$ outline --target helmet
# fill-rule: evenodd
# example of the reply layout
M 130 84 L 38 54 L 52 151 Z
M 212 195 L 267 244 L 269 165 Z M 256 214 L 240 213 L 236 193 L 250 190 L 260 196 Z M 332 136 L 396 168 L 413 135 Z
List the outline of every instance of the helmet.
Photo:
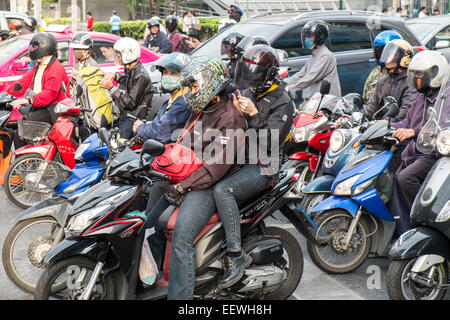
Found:
M 239 22 L 244 13 L 244 12 L 238 5 L 232 4 L 228 10 L 229 16 L 229 18 L 234 20 L 238 22 Z
M 440 87 L 449 68 L 448 63 L 446 59 L 441 52 L 427 50 L 417 53 L 412 59 L 409 65 L 408 72 L 408 83 L 410 87 L 415 89 L 421 93 L 425 93 L 431 89 L 436 89 Z
M 32 32 L 34 32 L 37 26 L 37 21 L 34 17 L 30 16 L 24 19 L 24 27 L 31 31 Z
M 92 50 L 93 45 L 93 41 L 89 34 L 87 33 L 77 33 L 72 39 L 72 40 L 69 47 L 75 49 L 83 49 Z
M 189 62 L 181 71 L 180 80 L 180 85 L 187 107 L 193 111 L 197 112 L 201 112 L 209 105 L 213 98 L 217 95 L 231 82 L 226 68 L 222 60 L 218 58 L 202 57 L 198 57 Z M 196 92 L 192 93 L 192 88 L 195 83 L 197 85 Z
M 8 25 L 11 30 L 14 31 L 18 31 L 22 26 L 22 24 L 20 20 L 14 19 L 12 20 L 10 20 L 9 25 Z
M 223 55 L 234 56 L 238 54 L 237 50 L 236 52 L 236 47 L 244 37 L 244 36 L 238 33 L 230 33 L 229 35 L 224 38 L 223 38 L 221 46 L 221 54 Z
M 36 60 L 48 55 L 57 55 L 57 41 L 54 35 L 50 33 L 39 33 L 34 35 L 29 44 L 29 56 L 31 60 Z
M 160 23 L 157 19 L 153 18 L 149 19 L 147 22 L 147 26 L 149 29 L 153 26 L 158 26 L 158 28 L 160 27 Z
M 134 38 L 125 37 L 120 39 L 115 43 L 113 48 L 115 51 L 116 57 L 125 65 L 129 64 L 139 59 L 141 55 L 141 48 L 139 44 Z
M 245 51 L 249 48 L 255 45 L 262 44 L 269 45 L 270 47 L 270 44 L 266 38 L 262 36 L 247 36 L 239 42 L 236 46 L 235 50 L 238 56 L 239 59 Z
M 383 65 L 378 61 L 380 61 L 381 55 L 384 48 L 387 43 L 393 40 L 398 39 L 402 39 L 402 36 L 395 30 L 387 30 L 379 33 L 375 38 L 373 42 L 373 51 L 374 57 L 377 61 L 378 64 Z
M 173 15 L 170 15 L 166 17 L 165 22 L 166 27 L 169 32 L 171 32 L 175 31 L 178 27 L 179 22 L 178 17 L 177 17 Z
M 248 88 L 253 93 L 259 94 L 267 91 L 274 82 L 278 74 L 279 61 L 277 51 L 268 45 L 256 45 L 247 49 L 242 56 L 241 60 L 237 63 L 235 75 L 235 83 L 240 87 Z
M 173 53 L 167 54 L 161 57 L 153 63 L 159 70 L 162 74 L 163 69 L 168 69 L 171 71 L 176 73 L 181 71 L 191 60 L 191 57 L 179 52 L 175 52 Z
M 318 46 L 322 45 L 329 36 L 329 29 L 328 25 L 324 21 L 318 20 L 311 20 L 304 25 L 301 32 L 301 40 L 303 48 L 313 49 L 318 47 Z M 307 38 L 312 39 L 311 45 L 309 44 Z
M 386 45 L 383 51 L 379 62 L 386 65 L 395 63 L 397 65 L 393 68 L 389 68 L 396 71 L 400 68 L 408 68 L 410 61 L 413 56 L 413 49 L 410 44 L 406 41 L 401 39 L 396 39 L 386 44 Z

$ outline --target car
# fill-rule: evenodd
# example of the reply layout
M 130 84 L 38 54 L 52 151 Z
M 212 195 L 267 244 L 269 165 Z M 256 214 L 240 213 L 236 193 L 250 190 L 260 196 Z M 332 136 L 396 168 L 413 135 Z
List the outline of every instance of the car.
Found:
M 450 13 L 445 15 L 432 16 L 428 17 L 408 20 L 406 24 L 411 30 L 419 39 L 424 45 L 427 49 L 432 50 L 436 50 L 442 52 L 449 62 L 450 60 Z
M 0 43 L 0 93 L 10 84 L 19 79 L 31 68 L 28 64 L 27 60 L 28 52 L 28 45 L 31 39 L 36 34 L 27 34 L 18 36 Z M 124 67 L 116 65 L 114 61 L 113 50 L 114 43 L 121 38 L 120 37 L 109 33 L 89 32 L 94 42 L 93 48 L 94 58 L 97 62 L 100 68 L 105 72 L 123 72 Z M 75 61 L 72 48 L 69 48 L 70 42 L 74 34 L 70 30 L 69 26 L 57 25 L 49 25 L 45 31 L 48 31 L 55 35 L 58 42 L 58 60 L 62 63 L 69 77 L 72 75 L 72 68 Z M 154 87 L 156 91 L 149 114 L 149 120 L 153 117 L 164 101 L 168 99 L 167 95 L 163 95 L 159 93 L 161 75 L 159 71 L 152 67 L 152 62 L 157 60 L 161 56 L 141 46 L 141 56 L 140 60 L 150 75 Z
M 331 37 L 328 44 L 337 59 L 338 71 L 341 87 L 342 95 L 355 92 L 362 94 L 365 82 L 370 72 L 376 65 L 371 44 L 378 33 L 385 30 L 397 30 L 402 36 L 407 41 L 417 50 L 425 50 L 418 38 L 413 34 L 402 19 L 396 17 L 380 14 L 366 12 L 344 11 L 333 11 L 314 11 L 298 13 L 284 12 L 261 15 L 230 27 L 210 39 L 191 53 L 192 57 L 207 55 L 220 56 L 221 41 L 224 37 L 233 32 L 238 32 L 245 36 L 252 35 L 264 36 L 270 43 L 272 47 L 286 51 L 288 55 L 288 60 L 280 65 L 290 67 L 290 75 L 297 73 L 303 66 L 311 54 L 311 50 L 303 49 L 301 43 L 301 30 L 304 24 L 312 19 L 325 21 L 329 24 Z
M 12 31 L 12 30 L 9 26 L 9 25 L 12 20 L 18 20 L 22 25 L 23 27 L 24 21 L 24 20 L 27 16 L 23 14 L 14 13 L 9 11 L 0 11 L 0 30 L 7 30 Z

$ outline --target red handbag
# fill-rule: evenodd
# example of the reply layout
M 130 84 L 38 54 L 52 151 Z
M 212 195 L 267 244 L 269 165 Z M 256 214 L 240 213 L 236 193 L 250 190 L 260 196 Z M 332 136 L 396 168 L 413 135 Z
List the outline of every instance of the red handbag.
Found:
M 185 132 L 178 140 L 178 142 L 166 144 L 164 153 L 160 156 L 156 157 L 151 165 L 152 169 L 158 172 L 166 174 L 168 176 L 171 183 L 177 183 L 188 177 L 199 168 L 203 165 L 203 160 L 198 159 L 193 150 L 187 147 L 178 144 L 191 129 L 200 116 L 200 114 Z

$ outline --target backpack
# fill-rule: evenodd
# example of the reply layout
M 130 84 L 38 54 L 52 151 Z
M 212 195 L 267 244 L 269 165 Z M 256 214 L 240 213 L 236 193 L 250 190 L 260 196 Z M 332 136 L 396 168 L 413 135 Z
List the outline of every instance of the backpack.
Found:
M 82 106 L 90 111 L 86 113 L 89 127 L 96 129 L 101 128 L 101 118 L 104 113 L 110 125 L 113 119 L 112 110 L 112 99 L 108 90 L 105 89 L 100 86 L 100 81 L 104 74 L 102 70 L 96 66 L 85 66 L 79 71 L 79 75 L 81 78 L 81 85 L 83 88 L 83 94 L 81 100 Z

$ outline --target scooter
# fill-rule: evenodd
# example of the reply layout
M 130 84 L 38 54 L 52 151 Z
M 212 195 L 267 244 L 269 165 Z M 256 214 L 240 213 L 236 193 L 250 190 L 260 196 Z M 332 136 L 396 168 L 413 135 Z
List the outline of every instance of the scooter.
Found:
M 146 155 L 157 156 L 164 152 L 164 146 L 153 140 L 149 140 L 143 145 L 142 154 L 111 173 L 109 178 L 91 190 L 73 205 L 73 214 L 66 229 L 66 234 L 71 235 L 47 253 L 43 261 L 48 266 L 40 278 L 35 291 L 35 299 L 47 299 L 51 296 L 62 299 L 161 299 L 167 297 L 172 234 L 178 211 L 176 207 L 171 206 L 161 216 L 158 223 L 165 231 L 167 241 L 166 252 L 162 277 L 151 286 L 144 286 L 139 278 L 138 273 L 142 244 L 145 237 L 145 216 L 133 210 L 143 210 L 135 202 L 141 192 L 142 182 L 154 177 L 169 179 L 166 175 L 148 169 Z M 289 232 L 278 227 L 265 227 L 263 220 L 280 207 L 285 207 L 288 200 L 283 197 L 301 176 L 293 167 L 283 172 L 279 183 L 262 195 L 250 200 L 241 206 L 244 249 L 253 257 L 253 264 L 247 269 L 243 278 L 238 283 L 227 289 L 218 288 L 218 278 L 223 272 L 224 240 L 224 232 L 216 212 L 195 241 L 197 265 L 195 285 L 195 298 L 213 299 L 224 297 L 243 298 L 286 299 L 300 282 L 303 268 L 302 250 L 296 239 Z M 60 281 L 67 284 L 56 290 L 54 284 Z M 58 278 L 65 275 L 69 276 L 64 279 Z
M 450 138 L 449 119 L 445 119 L 444 102 L 449 106 L 450 82 L 447 82 L 445 92 L 440 93 L 435 104 L 436 110 L 430 108 L 430 118 L 418 136 L 417 145 L 420 152 L 427 154 L 436 149 L 443 157 L 438 160 L 428 175 L 416 197 L 410 215 L 411 223 L 414 228 L 402 234 L 393 245 L 389 253 L 391 261 L 386 276 L 387 292 L 390 299 L 397 300 L 435 300 L 442 299 L 445 295 L 449 286 L 450 236 Z
M 335 178 L 331 190 L 333 195 L 324 200 L 311 209 L 312 214 L 321 212 L 315 223 L 317 229 L 315 236 L 317 243 L 307 242 L 309 255 L 314 263 L 325 272 L 338 274 L 351 272 L 363 263 L 371 251 L 383 256 L 393 238 L 396 223 L 385 204 L 390 201 L 394 179 L 394 175 L 387 167 L 399 141 L 391 136 L 395 130 L 390 128 L 390 119 L 387 124 L 383 122 L 373 122 L 360 137 L 360 143 L 367 146 L 361 151 L 348 163 L 344 167 Z M 388 118 L 396 115 L 399 109 L 393 97 L 387 97 L 384 108 L 388 108 Z

